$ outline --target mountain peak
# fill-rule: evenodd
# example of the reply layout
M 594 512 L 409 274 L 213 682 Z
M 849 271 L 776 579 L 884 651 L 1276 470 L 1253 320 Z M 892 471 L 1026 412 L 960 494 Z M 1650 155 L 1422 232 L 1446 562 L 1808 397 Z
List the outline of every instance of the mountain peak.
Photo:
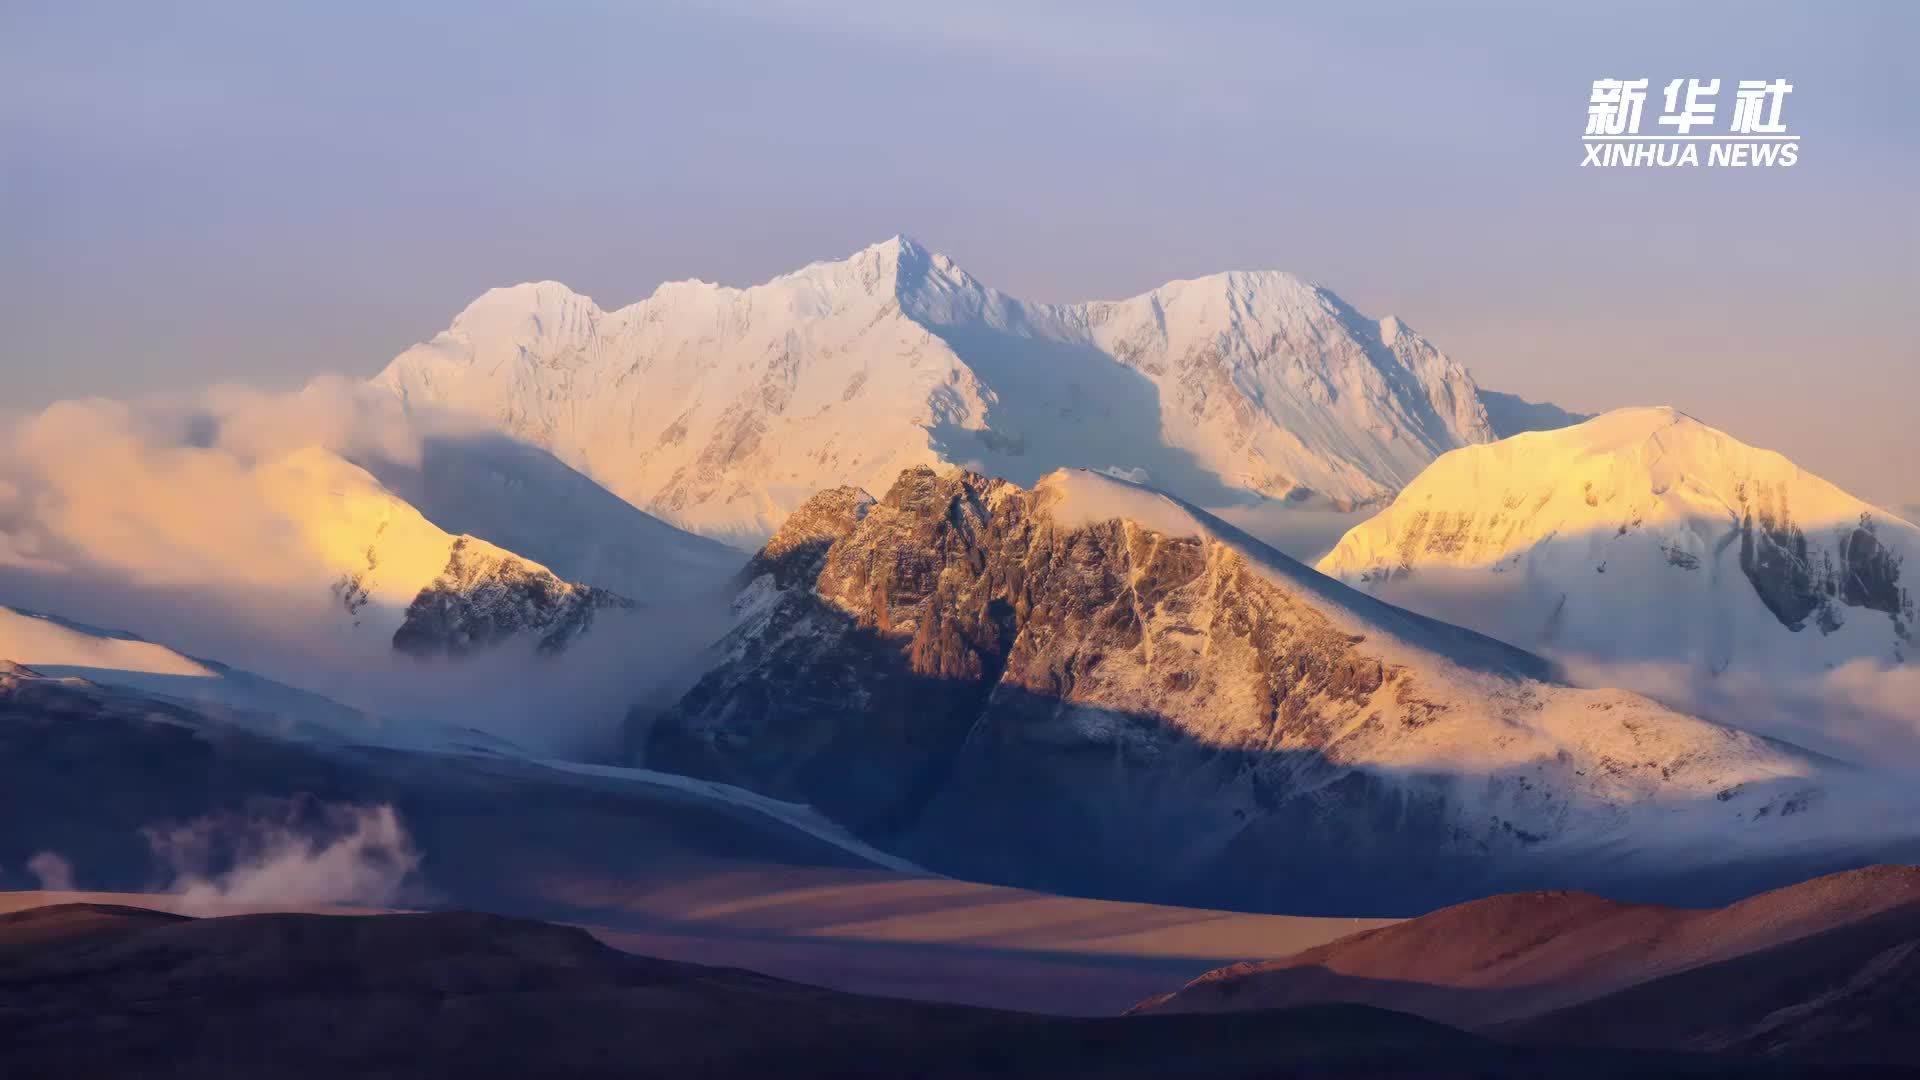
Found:
M 478 339 L 537 337 L 565 326 L 584 326 L 598 320 L 602 313 L 594 301 L 558 281 L 543 280 L 489 289 L 474 300 L 452 321 L 450 331 Z
M 1530 454 L 1550 446 L 1563 453 L 1593 455 L 1639 452 L 1655 456 L 1684 446 L 1728 447 L 1744 455 L 1762 453 L 1723 432 L 1672 406 L 1659 405 L 1627 407 L 1611 410 L 1566 427 L 1520 433 L 1513 444 L 1515 452 L 1524 447 Z M 1489 452 L 1503 453 L 1505 442 L 1488 443 Z M 1701 461 L 1701 467 L 1711 467 L 1711 462 Z
M 904 257 L 908 258 L 925 257 L 929 250 L 915 238 L 904 233 L 897 233 L 887 238 L 867 246 L 861 253 L 875 253 L 897 258 Z
M 1030 304 L 985 285 L 946 256 L 904 232 L 747 288 L 674 283 L 635 304 L 606 313 L 560 285 L 530 285 L 488 294 L 442 336 L 396 359 L 378 381 L 406 399 L 481 415 L 562 458 L 635 505 L 709 536 L 758 545 L 812 491 L 852 482 L 878 493 L 906 464 L 969 464 L 1028 484 L 1063 465 L 1118 469 L 1212 507 L 1254 496 L 1351 507 L 1384 501 L 1444 451 L 1492 437 L 1476 388 L 1466 370 L 1394 319 L 1384 329 L 1304 278 L 1280 271 L 1234 271 L 1169 284 L 1126 301 Z
M 1696 702 L 1701 711 L 1740 717 L 1741 724 L 1841 754 L 1873 725 L 1864 718 L 1884 713 L 1888 731 L 1911 730 L 1912 705 L 1829 681 L 1829 673 L 1852 664 L 1863 680 L 1877 667 L 1899 672 L 1915 660 L 1915 606 L 1907 573 L 1920 562 L 1920 529 L 1841 490 L 1776 452 L 1749 445 L 1672 407 L 1623 408 L 1559 430 L 1529 432 L 1443 454 L 1378 515 L 1352 528 L 1318 566 L 1324 572 L 1393 603 L 1555 656 L 1586 677 Z M 1858 722 L 1818 731 L 1824 694 L 1844 695 Z M 1767 709 L 1742 700 L 1764 689 Z

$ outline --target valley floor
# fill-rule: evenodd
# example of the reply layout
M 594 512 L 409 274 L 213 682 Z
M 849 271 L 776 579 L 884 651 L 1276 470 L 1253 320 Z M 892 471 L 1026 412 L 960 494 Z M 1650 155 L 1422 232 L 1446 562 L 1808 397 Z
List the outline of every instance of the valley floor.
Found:
M 573 920 L 620 950 L 677 961 L 740 968 L 848 992 L 1063 1015 L 1111 1015 L 1229 962 L 1289 954 L 1392 921 L 1249 914 L 1064 897 L 940 878 L 909 878 L 881 871 L 715 864 L 708 872 L 614 883 L 582 881 L 552 886 L 547 895 L 579 913 Z M 0 914 L 51 904 L 100 902 L 203 915 L 269 910 L 244 904 L 185 905 L 180 896 L 151 893 L 0 891 Z M 312 904 L 296 910 L 332 914 L 371 913 L 381 909 Z

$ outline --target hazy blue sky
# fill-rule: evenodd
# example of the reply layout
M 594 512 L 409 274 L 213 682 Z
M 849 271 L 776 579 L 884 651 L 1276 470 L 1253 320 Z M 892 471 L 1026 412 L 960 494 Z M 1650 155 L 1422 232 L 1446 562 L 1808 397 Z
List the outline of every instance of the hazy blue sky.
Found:
M 1008 292 L 1043 301 L 1131 295 L 1167 279 L 1231 268 L 1281 267 L 1324 282 L 1370 315 L 1397 314 L 1471 367 L 1484 385 L 1585 409 L 1669 402 L 1882 502 L 1920 501 L 1920 342 L 1911 322 L 1920 271 L 1920 130 L 1910 55 L 1920 30 L 1920 4 L 1427 4 L 831 3 L 335 3 L 302 5 L 0 0 L 0 407 L 225 379 L 290 386 L 323 369 L 370 373 L 492 284 L 557 277 L 615 307 L 674 277 L 745 284 L 906 231 Z M 1793 170 L 1581 170 L 1579 141 L 1593 78 L 1687 76 L 1794 80 L 1785 119 L 1804 138 Z

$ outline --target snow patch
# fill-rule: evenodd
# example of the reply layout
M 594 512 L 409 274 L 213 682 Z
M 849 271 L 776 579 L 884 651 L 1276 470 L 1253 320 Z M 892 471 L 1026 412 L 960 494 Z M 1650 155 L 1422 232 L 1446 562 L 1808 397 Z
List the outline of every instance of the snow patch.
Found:
M 1196 518 L 1178 503 L 1158 492 L 1129 481 L 1083 469 L 1061 469 L 1044 476 L 1035 488 L 1048 496 L 1047 506 L 1055 523 L 1070 531 L 1115 520 L 1130 521 L 1139 526 L 1173 537 L 1202 537 L 1208 532 Z

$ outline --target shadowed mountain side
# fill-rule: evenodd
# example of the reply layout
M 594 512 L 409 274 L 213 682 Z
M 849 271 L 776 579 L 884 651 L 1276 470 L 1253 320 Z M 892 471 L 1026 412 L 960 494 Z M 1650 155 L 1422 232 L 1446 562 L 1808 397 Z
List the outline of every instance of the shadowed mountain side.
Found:
M 1258 1009 L 1333 1002 L 1361 1003 L 1397 1009 L 1478 1030 L 1499 1025 L 1531 1031 L 1529 1018 L 1558 1008 L 1567 1019 L 1552 1029 L 1562 1041 L 1578 1039 L 1585 1008 L 1605 1009 L 1611 993 L 1628 1000 L 1644 984 L 1659 985 L 1677 972 L 1720 965 L 1731 958 L 1767 956 L 1787 943 L 1820 941 L 1846 927 L 1895 927 L 1894 933 L 1920 929 L 1920 867 L 1876 866 L 1801 882 L 1716 909 L 1690 909 L 1616 902 L 1582 892 L 1526 893 L 1487 897 L 1309 949 L 1286 959 L 1233 965 L 1210 973 L 1174 993 L 1141 1003 L 1137 1011 L 1158 1012 Z M 1749 1022 L 1790 1001 L 1780 983 L 1796 970 L 1791 965 L 1759 961 L 1755 986 L 1773 986 L 1774 1005 L 1745 1015 Z M 1848 972 L 1889 943 L 1887 932 L 1864 932 L 1867 949 L 1850 960 L 1836 950 L 1833 963 Z M 1619 1041 L 1629 1036 L 1631 1009 L 1612 1010 Z M 1680 1047 L 1677 1037 L 1635 1045 Z
M 916 674 L 898 642 L 823 607 L 813 617 L 835 621 L 839 649 L 804 662 L 774 659 L 780 680 L 731 686 L 704 680 L 679 705 L 682 714 L 702 712 L 722 692 L 736 709 L 755 709 L 784 737 L 715 749 L 672 723 L 652 728 L 646 763 L 808 801 L 875 845 L 952 876 L 1073 895 L 1244 910 L 1396 917 L 1487 894 L 1529 888 L 1604 888 L 1618 895 L 1719 904 L 1821 872 L 1858 865 L 1860 854 L 1840 851 L 1723 864 L 1710 876 L 1687 864 L 1632 871 L 1579 854 L 1529 853 L 1534 844 L 1508 830 L 1510 864 L 1482 845 L 1462 843 L 1444 810 L 1457 793 L 1527 781 L 1525 768 L 1505 776 L 1365 770 L 1309 750 L 1251 750 L 1211 745 L 1156 715 L 1095 708 L 1007 685 Z M 1220 791 L 1245 791 L 1262 812 L 1258 819 L 1213 801 Z M 1066 737 L 1065 726 L 1108 733 L 1092 742 Z M 1746 790 L 1758 806 L 1771 800 L 1764 784 Z M 1798 786 L 1786 776 L 1775 795 Z
M 391 806 L 420 858 L 417 887 L 373 903 L 470 905 L 589 924 L 612 939 L 641 942 L 649 953 L 694 961 L 727 962 L 849 990 L 1068 1014 L 1112 1014 L 1147 995 L 1241 956 L 1281 954 L 1345 934 L 1364 922 L 1253 915 L 1077 900 L 876 869 L 871 861 L 764 813 L 676 788 L 542 765 L 502 755 L 382 750 L 335 741 L 312 746 L 212 721 L 185 704 L 50 680 L 19 679 L 0 692 L 0 889 L 32 884 L 20 868 L 41 851 L 61 855 L 82 887 L 122 891 L 167 888 L 176 870 L 160 861 L 142 829 L 209 819 L 270 824 L 316 817 L 328 806 Z M 266 897 L 305 910 L 330 910 L 329 895 L 295 883 Z M 198 912 L 245 903 L 200 895 L 139 899 Z M 2 910 L 33 894 L 0 894 Z
M 75 867 L 78 880 L 87 887 L 137 891 L 153 887 L 165 875 L 141 829 L 216 815 L 247 815 L 260 804 L 391 805 L 423 855 L 421 873 L 443 901 L 531 914 L 567 915 L 566 903 L 545 893 L 545 881 L 577 872 L 616 877 L 660 868 L 678 859 L 762 862 L 829 867 L 872 866 L 868 859 L 748 808 L 674 789 L 550 769 L 522 759 L 482 754 L 419 753 L 344 744 L 305 744 L 266 737 L 212 722 L 185 705 L 73 683 L 7 677 L 0 681 L 0 865 L 10 874 L 38 851 L 55 851 Z
M 1479 397 L 1486 411 L 1488 422 L 1496 438 L 1505 438 L 1525 432 L 1555 430 L 1584 422 L 1593 418 L 1594 414 L 1575 413 L 1550 403 L 1529 401 L 1519 396 L 1480 388 Z
M 1229 485 L 1187 450 L 1172 444 L 1163 429 L 1161 391 L 1156 383 L 1087 343 L 1026 336 L 984 325 L 933 326 L 929 327 L 996 392 L 987 405 L 984 427 L 965 426 L 951 418 L 929 425 L 929 445 L 942 459 L 1028 486 L 1060 467 L 1145 469 L 1155 484 L 1185 493 L 1195 502 L 1221 506 L 1260 503 L 1259 494 Z
M 1484 1077 L 1789 1074 L 1743 1061 L 1503 1047 L 1411 1016 L 1345 1005 L 1275 1013 L 1071 1020 L 854 996 L 740 971 L 652 959 L 612 950 L 577 929 L 465 912 L 349 917 L 278 914 L 175 921 L 69 907 L 0 915 L 0 1063 L 15 1071 L 96 1074 L 137 1066 L 148 1076 L 743 1076 L 1377 1076 Z M 89 923 L 86 934 L 47 933 L 46 925 Z
M 1060 893 L 1220 908 L 1395 916 L 1489 891 L 1496 881 L 1475 853 L 1451 851 L 1445 820 L 1414 808 L 1444 800 L 1450 776 L 1410 777 L 1398 784 L 1339 765 L 1314 752 L 1255 752 L 1208 745 L 1152 715 L 1091 708 L 986 680 L 945 679 L 915 673 L 895 641 L 824 607 L 815 616 L 838 621 L 841 649 L 805 662 L 774 661 L 790 678 L 731 686 L 704 680 L 681 701 L 680 714 L 699 714 L 724 692 L 735 710 L 757 707 L 782 738 L 729 747 L 722 755 L 672 722 L 653 727 L 645 763 L 808 801 L 873 844 L 952 876 Z M 1188 794 L 1237 785 L 1256 790 L 1271 814 L 1258 826 Z M 1079 745 L 1047 734 L 1064 714 L 1114 735 L 1103 744 Z M 1264 844 L 1283 841 L 1284 861 L 1252 858 Z M 1153 753 L 1128 750 L 1131 735 L 1152 742 Z
M 677 528 L 639 510 L 544 450 L 501 433 L 438 434 L 422 439 L 417 463 L 369 456 L 359 464 L 446 532 L 476 536 L 540 562 L 567 580 L 585 582 L 647 604 L 669 602 L 719 585 L 747 559 L 744 552 Z

